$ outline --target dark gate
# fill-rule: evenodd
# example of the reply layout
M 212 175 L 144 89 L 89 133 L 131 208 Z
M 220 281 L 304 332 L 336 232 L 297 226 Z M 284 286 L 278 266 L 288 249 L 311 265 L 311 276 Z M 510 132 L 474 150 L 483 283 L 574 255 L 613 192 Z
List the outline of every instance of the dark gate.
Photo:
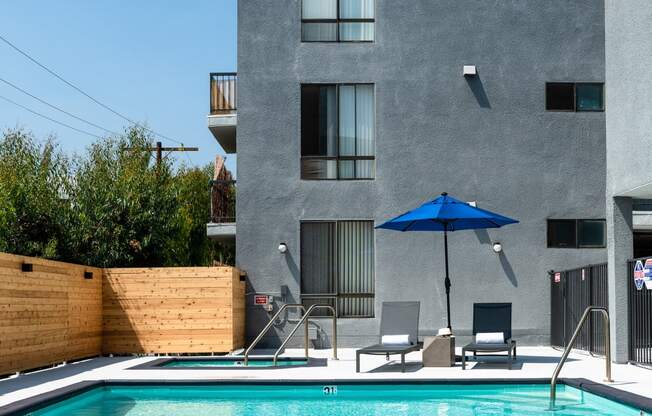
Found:
M 643 285 L 639 291 L 634 282 L 634 269 L 637 261 L 641 261 L 643 267 L 649 258 L 631 260 L 628 264 L 629 306 L 629 343 L 630 347 L 629 356 L 630 361 L 648 365 L 652 364 L 652 290 L 648 289 Z
M 570 339 L 586 307 L 591 306 L 608 307 L 607 264 L 603 263 L 559 272 L 553 272 L 551 276 L 551 345 L 564 348 Z M 575 348 L 601 355 L 605 355 L 604 332 L 604 323 L 599 315 L 592 314 L 588 319 L 588 323 L 582 330 L 575 343 Z

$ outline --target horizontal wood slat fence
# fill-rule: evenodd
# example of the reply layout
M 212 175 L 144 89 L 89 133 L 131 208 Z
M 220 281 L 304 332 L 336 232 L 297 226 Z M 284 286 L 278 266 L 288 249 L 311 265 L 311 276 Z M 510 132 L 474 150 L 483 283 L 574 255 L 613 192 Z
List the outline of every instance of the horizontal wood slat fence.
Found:
M 102 269 L 46 260 L 0 253 L 0 375 L 45 366 L 55 363 L 97 355 L 101 354 L 102 338 Z M 23 264 L 30 267 L 32 271 L 23 271 Z M 92 278 L 85 278 L 85 272 L 92 272 Z
M 228 352 L 244 346 L 244 282 L 240 281 L 240 271 L 231 267 L 196 267 L 194 268 L 106 269 L 103 281 L 103 350 L 105 354 L 144 353 L 199 353 Z
M 231 267 L 145 268 L 124 268 L 102 269 L 29 257 L 0 253 L 0 375 L 48 366 L 54 364 L 104 354 L 175 353 L 209 353 L 228 352 L 244 346 L 245 285 L 240 279 L 240 270 Z

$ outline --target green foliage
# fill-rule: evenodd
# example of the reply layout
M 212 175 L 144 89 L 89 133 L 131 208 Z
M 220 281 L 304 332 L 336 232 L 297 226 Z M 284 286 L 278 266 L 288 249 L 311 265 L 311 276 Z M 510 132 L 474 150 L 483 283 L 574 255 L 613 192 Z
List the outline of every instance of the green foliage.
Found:
M 212 175 L 211 167 L 174 169 L 168 158 L 157 166 L 149 149 L 152 139 L 143 129 L 131 128 L 119 137 L 106 138 L 94 143 L 83 156 L 75 158 L 74 164 L 61 154 L 51 139 L 40 145 L 31 135 L 20 130 L 6 132 L 0 140 L 0 251 L 58 259 L 102 267 L 210 265 L 214 260 L 233 261 L 232 249 L 210 241 L 206 236 L 206 225 L 210 208 L 208 182 Z
M 65 239 L 66 227 L 65 220 L 68 216 L 70 208 L 65 191 L 68 187 L 68 162 L 50 138 L 43 144 L 36 143 L 32 135 L 19 130 L 11 130 L 5 133 L 0 145 L 0 248 L 5 251 L 49 258 L 58 258 L 59 247 Z

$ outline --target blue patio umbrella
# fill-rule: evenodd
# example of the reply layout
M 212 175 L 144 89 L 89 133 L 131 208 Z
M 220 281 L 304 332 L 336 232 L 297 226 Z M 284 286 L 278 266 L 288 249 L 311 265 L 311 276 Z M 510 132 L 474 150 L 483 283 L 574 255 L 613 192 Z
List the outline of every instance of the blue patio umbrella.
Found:
M 447 233 L 462 230 L 475 229 L 498 228 L 509 224 L 518 223 L 518 221 L 480 208 L 475 207 L 466 202 L 461 201 L 449 196 L 444 192 L 436 199 L 426 203 L 415 209 L 405 213 L 378 226 L 375 228 L 387 229 L 405 232 L 410 231 L 444 231 L 445 261 L 445 283 L 447 307 L 447 316 L 448 328 L 451 328 L 450 315 L 450 290 L 451 284 L 449 276 Z

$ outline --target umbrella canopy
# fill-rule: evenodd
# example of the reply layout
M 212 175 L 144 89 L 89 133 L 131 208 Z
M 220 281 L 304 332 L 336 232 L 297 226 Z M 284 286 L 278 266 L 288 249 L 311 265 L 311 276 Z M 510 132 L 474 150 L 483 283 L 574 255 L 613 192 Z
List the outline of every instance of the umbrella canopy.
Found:
M 376 228 L 400 231 L 444 231 L 445 267 L 446 271 L 445 284 L 447 299 L 447 317 L 448 327 L 451 328 L 450 317 L 450 291 L 451 283 L 449 277 L 447 232 L 454 231 L 473 229 L 498 228 L 509 224 L 518 223 L 518 221 L 474 206 L 449 196 L 443 192 L 440 197 L 432 201 L 428 202 L 413 210 L 398 216 L 376 227 Z

